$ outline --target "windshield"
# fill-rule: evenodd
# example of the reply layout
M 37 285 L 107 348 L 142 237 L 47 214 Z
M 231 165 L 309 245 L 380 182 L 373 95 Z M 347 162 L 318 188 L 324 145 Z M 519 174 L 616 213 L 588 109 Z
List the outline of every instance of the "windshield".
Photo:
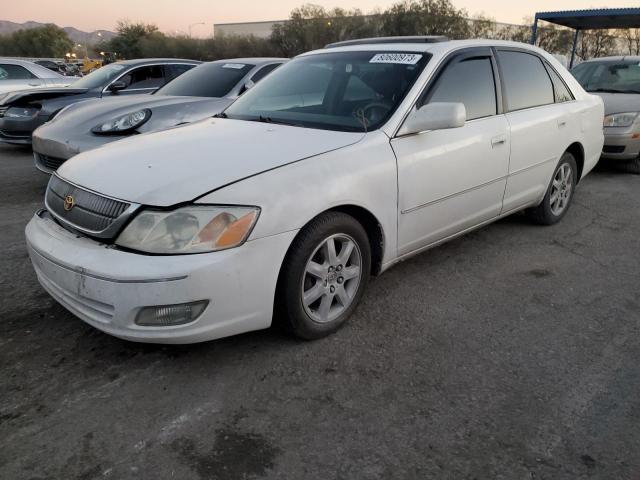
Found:
M 126 66 L 119 64 L 111 64 L 106 66 L 102 67 L 77 81 L 72 84 L 72 88 L 85 88 L 90 89 L 105 86 L 125 70 Z
M 222 97 L 227 95 L 235 86 L 254 66 L 249 64 L 229 62 L 215 62 L 200 65 L 181 75 L 157 91 L 155 95 L 191 96 L 198 97 Z
M 365 131 L 377 129 L 391 116 L 419 75 L 428 61 L 429 55 L 424 53 L 402 52 L 348 51 L 344 52 L 325 53 L 299 57 L 279 68 L 246 93 L 227 109 L 224 114 L 230 118 L 288 124 L 306 127 L 346 131 Z
M 640 93 L 640 64 L 636 61 L 620 61 L 589 62 L 578 65 L 572 71 L 572 73 L 585 90 L 589 92 L 635 93 Z

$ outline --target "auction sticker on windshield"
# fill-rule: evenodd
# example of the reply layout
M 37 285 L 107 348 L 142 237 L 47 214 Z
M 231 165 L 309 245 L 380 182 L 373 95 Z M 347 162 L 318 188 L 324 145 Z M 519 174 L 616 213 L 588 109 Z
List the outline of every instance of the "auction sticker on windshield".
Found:
M 224 64 L 222 68 L 231 69 L 241 69 L 245 67 L 245 65 L 243 64 L 238 64 L 226 63 L 228 64 Z
M 373 56 L 369 63 L 386 63 L 399 64 L 414 65 L 422 58 L 422 54 L 396 53 L 380 53 Z

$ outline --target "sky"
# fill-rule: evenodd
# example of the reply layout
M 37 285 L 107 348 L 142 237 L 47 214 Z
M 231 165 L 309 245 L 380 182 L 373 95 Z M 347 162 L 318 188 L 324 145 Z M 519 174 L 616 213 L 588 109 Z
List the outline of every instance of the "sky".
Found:
M 366 12 L 379 8 L 383 9 L 396 2 L 392 0 L 198 0 L 57 0 L 2 0 L 3 5 L 0 11 L 0 20 L 7 20 L 21 23 L 29 20 L 54 23 L 62 27 L 71 26 L 87 31 L 100 30 L 113 30 L 118 20 L 125 19 L 155 24 L 165 33 L 187 33 L 190 24 L 201 22 L 206 24 L 192 26 L 193 36 L 205 37 L 211 35 L 213 23 L 240 22 L 286 19 L 292 9 L 304 3 L 313 3 L 328 7 L 358 8 Z M 536 11 L 561 10 L 612 7 L 638 7 L 638 1 L 614 0 L 599 0 L 594 4 L 587 0 L 451 0 L 456 7 L 466 9 L 470 14 L 483 13 L 501 22 L 520 23 L 524 17 L 532 17 Z

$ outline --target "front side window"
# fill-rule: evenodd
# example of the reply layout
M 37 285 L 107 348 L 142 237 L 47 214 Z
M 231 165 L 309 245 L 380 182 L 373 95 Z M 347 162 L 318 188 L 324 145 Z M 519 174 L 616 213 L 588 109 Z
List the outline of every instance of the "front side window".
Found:
M 0 80 L 32 79 L 36 78 L 30 71 L 23 67 L 18 65 L 8 64 L 0 64 Z
M 201 64 L 185 73 L 168 84 L 156 92 L 155 95 L 187 96 L 200 97 L 224 97 L 240 82 L 255 65 L 248 64 L 227 62 L 222 62 L 214 62 Z
M 251 81 L 255 83 L 257 83 L 274 70 L 282 64 L 272 64 L 270 65 L 264 66 L 264 67 L 260 69 L 251 77 Z
M 554 93 L 551 80 L 542 62 L 537 56 L 523 52 L 511 51 L 497 51 L 505 90 L 508 109 L 512 111 L 555 103 Z
M 439 102 L 459 102 L 465 105 L 468 121 L 497 114 L 497 103 L 495 83 L 492 64 L 490 57 L 473 57 L 459 61 L 450 65 L 443 71 L 428 98 L 428 103 Z
M 146 89 L 153 89 L 161 87 L 165 83 L 163 71 L 163 66 L 159 65 L 154 65 L 152 66 L 147 66 L 134 69 L 121 77 L 119 81 L 124 82 L 127 86 L 125 90 Z
M 258 85 L 246 93 L 224 112 L 230 118 L 291 124 L 304 127 L 344 131 L 365 131 L 377 129 L 392 115 L 431 57 L 424 52 L 396 52 L 350 51 L 323 53 L 299 57 L 284 65 L 269 75 Z
M 571 72 L 585 90 L 589 92 L 632 93 L 636 94 L 640 92 L 640 65 L 637 61 L 623 60 L 618 61 L 588 62 L 576 66 Z

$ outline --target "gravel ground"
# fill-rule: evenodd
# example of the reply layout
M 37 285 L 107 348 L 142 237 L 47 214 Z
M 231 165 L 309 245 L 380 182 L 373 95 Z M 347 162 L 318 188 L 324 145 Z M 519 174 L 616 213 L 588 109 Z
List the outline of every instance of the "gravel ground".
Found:
M 34 170 L 28 150 L 0 146 L 0 237 L 5 248 L 0 263 L 0 473 L 2 479 L 359 479 L 640 479 L 640 295 L 640 177 L 599 168 L 582 183 L 565 220 L 554 227 L 535 227 L 519 214 L 409 260 L 372 281 L 361 306 L 344 330 L 321 341 L 301 342 L 269 330 L 191 346 L 158 346 L 127 343 L 92 329 L 57 305 L 38 285 L 27 256 L 23 232 L 26 222 L 41 204 L 47 177 Z

